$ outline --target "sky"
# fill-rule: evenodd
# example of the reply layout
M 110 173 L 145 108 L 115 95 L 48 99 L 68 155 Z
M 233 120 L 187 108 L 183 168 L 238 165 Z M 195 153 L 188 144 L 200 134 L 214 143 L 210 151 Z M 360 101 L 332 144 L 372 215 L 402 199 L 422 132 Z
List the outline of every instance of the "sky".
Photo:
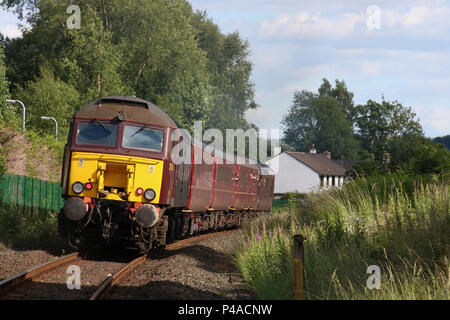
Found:
M 225 1 L 207 0 L 190 0 L 194 9 L 205 10 L 224 33 L 239 32 L 241 37 L 249 42 L 253 66 L 252 81 L 255 86 L 256 101 L 261 107 L 247 112 L 246 119 L 261 128 L 282 128 L 281 120 L 291 105 L 295 91 L 306 90 L 316 92 L 325 77 L 333 84 L 336 79 L 345 81 L 349 90 L 354 93 L 355 104 L 362 104 L 371 99 L 380 102 L 383 96 L 390 101 L 396 100 L 405 106 L 411 107 L 417 115 L 427 137 L 434 137 L 450 134 L 450 21 L 450 1 L 438 0 L 395 0 L 349 0 L 345 1 L 319 0 L 229 0 Z M 15 16 L 0 9 L 0 32 L 11 37 L 20 36 L 17 26 L 18 21 Z

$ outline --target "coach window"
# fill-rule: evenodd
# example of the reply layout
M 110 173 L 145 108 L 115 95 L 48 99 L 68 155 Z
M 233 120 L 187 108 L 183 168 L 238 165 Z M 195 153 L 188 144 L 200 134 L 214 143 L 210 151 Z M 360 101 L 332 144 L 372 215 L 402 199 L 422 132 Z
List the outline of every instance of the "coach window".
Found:
M 126 125 L 124 129 L 123 137 L 122 142 L 122 146 L 126 148 L 138 149 L 145 150 L 161 152 L 163 147 L 163 142 L 164 132 L 161 130 L 146 128 L 146 126 L 141 127 L 135 126 Z

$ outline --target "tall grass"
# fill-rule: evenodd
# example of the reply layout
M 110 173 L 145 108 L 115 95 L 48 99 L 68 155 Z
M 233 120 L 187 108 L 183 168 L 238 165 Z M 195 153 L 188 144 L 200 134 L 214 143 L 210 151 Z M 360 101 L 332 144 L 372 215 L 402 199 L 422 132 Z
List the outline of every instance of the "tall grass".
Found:
M 290 209 L 264 217 L 248 226 L 236 255 L 236 262 L 244 277 L 261 299 L 289 299 L 293 297 L 292 236 L 300 232 L 307 240 L 305 246 L 306 298 L 311 299 L 450 299 L 449 263 L 450 225 L 450 187 L 445 184 L 416 184 L 411 192 L 404 190 L 402 184 L 394 181 L 389 188 L 360 179 L 346 185 L 343 189 L 311 194 L 305 202 L 300 202 L 294 210 Z M 381 289 L 369 290 L 365 284 L 369 276 L 366 272 L 369 265 L 378 265 L 381 269 Z
M 52 247 L 60 245 L 61 241 L 57 233 L 57 215 L 54 213 L 47 213 L 38 214 L 28 213 L 29 211 L 14 206 L 2 205 L 0 208 L 0 243 L 4 244 L 2 246 L 20 250 L 40 248 L 51 246 Z

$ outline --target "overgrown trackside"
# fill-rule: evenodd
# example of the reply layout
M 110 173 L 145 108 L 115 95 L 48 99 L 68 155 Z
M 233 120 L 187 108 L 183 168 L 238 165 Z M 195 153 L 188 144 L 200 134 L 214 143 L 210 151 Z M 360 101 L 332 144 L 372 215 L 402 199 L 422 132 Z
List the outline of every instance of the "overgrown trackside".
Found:
M 444 182 L 425 184 L 417 183 L 410 194 L 397 182 L 385 181 L 384 185 L 373 184 L 363 179 L 348 184 L 344 189 L 310 195 L 306 201 L 293 205 L 271 216 L 264 217 L 249 226 L 237 251 L 236 262 L 246 280 L 261 299 L 293 299 L 292 235 L 299 233 L 306 237 L 305 248 L 306 298 L 311 299 L 450 299 L 449 257 L 450 237 L 450 187 Z M 366 272 L 369 265 L 378 265 L 381 269 L 381 290 L 369 290 L 365 284 L 369 276 Z

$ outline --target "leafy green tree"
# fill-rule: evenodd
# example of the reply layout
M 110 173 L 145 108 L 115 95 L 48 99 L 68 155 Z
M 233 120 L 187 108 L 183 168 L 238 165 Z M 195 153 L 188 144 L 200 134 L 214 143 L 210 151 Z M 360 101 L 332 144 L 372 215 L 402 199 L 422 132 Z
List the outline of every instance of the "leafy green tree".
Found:
M 5 100 L 9 98 L 8 82 L 6 78 L 6 68 L 4 62 L 4 56 L 3 49 L 0 45 L 0 124 L 3 125 L 10 121 L 14 118 L 14 112 L 12 106 L 6 104 Z
M 211 85 L 206 65 L 207 61 L 205 52 L 199 48 L 195 37 L 196 31 L 192 24 L 192 8 L 187 2 L 178 0 L 174 1 L 157 0 L 153 1 L 116 1 L 106 8 L 108 25 L 113 35 L 112 42 L 123 54 L 123 61 L 121 67 L 121 71 L 125 83 L 131 84 L 135 91 L 137 96 L 150 100 L 167 111 L 180 125 L 191 129 L 195 120 L 206 120 L 212 105 L 211 96 Z
M 377 159 L 381 159 L 383 153 L 387 150 L 389 139 L 404 135 L 410 135 L 423 136 L 422 128 L 418 120 L 416 120 L 416 115 L 410 107 L 405 107 L 396 101 L 392 102 L 385 101 L 383 97 L 382 103 L 378 103 L 370 99 L 365 105 L 357 105 L 357 118 L 356 122 L 358 130 L 357 134 L 364 148 L 374 155 Z
M 323 82 L 321 86 L 318 91 L 320 96 L 332 97 L 336 100 L 344 112 L 348 121 L 350 121 L 353 125 L 356 119 L 357 111 L 353 101 L 354 95 L 352 92 L 348 91 L 347 87 L 344 81 L 335 80 L 335 85 L 334 89 L 327 79 L 323 79 Z
M 249 57 L 248 43 L 241 40 L 237 33 L 222 35 L 217 26 L 203 14 L 194 13 L 188 0 L 155 0 L 151 1 L 137 0 L 80 0 L 75 3 L 81 8 L 81 29 L 69 30 L 66 25 L 68 15 L 65 9 L 74 2 L 67 0 L 56 1 L 50 0 L 0 0 L 0 4 L 5 8 L 14 9 L 22 19 L 27 11 L 26 19 L 30 27 L 21 38 L 5 41 L 7 61 L 7 76 L 10 81 L 13 95 L 21 88 L 27 88 L 30 82 L 42 77 L 42 66 L 50 66 L 55 78 L 75 88 L 79 97 L 78 107 L 100 96 L 113 95 L 135 95 L 153 102 L 163 108 L 182 126 L 192 128 L 194 121 L 203 119 L 208 124 L 204 127 L 232 128 L 251 126 L 245 120 L 245 111 L 255 107 L 253 85 L 249 80 L 252 67 Z
M 432 140 L 435 141 L 433 142 L 444 144 L 447 148 L 448 149 L 450 150 L 450 135 L 447 135 L 442 137 L 438 137 Z
M 298 151 L 309 151 L 313 143 L 319 152 L 328 151 L 332 153 L 332 157 L 338 159 L 353 159 L 357 157 L 358 145 L 353 135 L 352 124 L 346 117 L 345 113 L 338 101 L 334 98 L 327 95 L 320 95 L 305 90 L 294 93 L 294 99 L 290 109 L 283 119 L 282 123 L 285 130 L 284 142 L 293 147 Z
M 391 157 L 391 167 L 395 169 L 410 173 L 420 173 L 424 174 L 431 173 L 435 173 L 439 174 L 444 172 L 448 172 L 450 168 L 450 151 L 447 150 L 444 145 L 436 143 L 429 139 L 422 136 L 412 135 L 396 136 L 389 140 L 387 146 L 387 151 Z
M 64 136 L 67 134 L 72 115 L 79 100 L 79 95 L 76 89 L 69 84 L 56 78 L 53 72 L 47 67 L 41 67 L 41 76 L 35 81 L 31 81 L 27 82 L 25 87 L 18 87 L 17 97 L 27 105 L 27 122 L 35 131 L 51 135 L 55 134 L 55 124 L 51 121 L 43 121 L 40 116 L 47 116 L 55 118 L 58 122 L 60 135 Z
M 244 119 L 245 112 L 258 107 L 254 100 L 254 84 L 250 81 L 250 77 L 252 69 L 252 64 L 247 57 L 250 55 L 248 42 L 241 39 L 239 33 L 235 32 L 227 35 L 221 33 L 218 26 L 208 17 L 205 11 L 198 11 L 194 14 L 193 23 L 197 31 L 196 39 L 198 39 L 199 47 L 206 52 L 207 59 L 207 67 L 213 87 L 213 91 L 212 106 L 207 127 L 212 127 L 221 129 L 232 128 L 249 128 L 252 126 Z

